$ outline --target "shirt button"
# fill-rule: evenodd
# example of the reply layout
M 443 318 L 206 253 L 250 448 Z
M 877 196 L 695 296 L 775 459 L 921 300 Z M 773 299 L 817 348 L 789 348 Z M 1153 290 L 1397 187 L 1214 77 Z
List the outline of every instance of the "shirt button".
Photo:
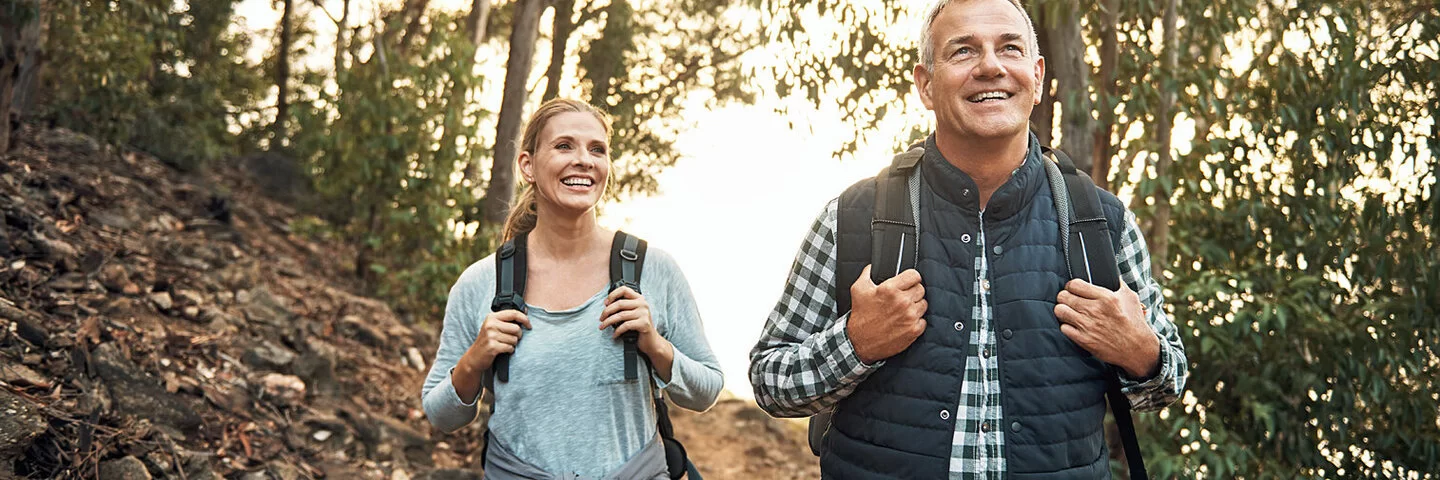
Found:
M 950 412 L 947 410 L 941 410 L 940 413 L 940 418 L 943 420 L 948 420 L 950 417 Z
M 988 348 L 986 348 L 982 350 L 981 354 L 983 358 L 989 358 L 991 355 L 991 350 Z
M 988 432 L 990 429 L 990 425 L 988 421 L 986 422 L 982 422 L 981 426 L 980 424 L 980 429 L 982 433 L 984 432 Z
M 1011 431 L 1013 432 L 1017 432 L 1017 433 L 1021 430 L 1021 426 L 1020 422 L 1016 421 L 1011 424 Z
M 999 245 L 995 245 L 992 250 L 995 255 L 1002 255 L 1003 253 L 1003 247 Z
M 971 241 L 971 235 L 967 233 L 968 234 L 962 234 L 961 239 L 963 243 L 969 244 Z
M 971 190 L 967 188 L 962 190 L 962 195 L 963 197 L 967 197 L 970 195 L 971 191 Z
M 1013 330 L 1007 328 L 1007 329 L 1003 330 L 1002 334 L 1003 338 L 1007 339 L 1011 339 L 1013 336 Z
M 954 325 L 954 329 L 957 331 L 963 331 L 964 327 L 964 326 L 963 322 L 955 322 Z
M 982 290 L 988 292 L 990 289 L 990 283 L 988 279 L 982 279 L 980 283 L 981 287 Z

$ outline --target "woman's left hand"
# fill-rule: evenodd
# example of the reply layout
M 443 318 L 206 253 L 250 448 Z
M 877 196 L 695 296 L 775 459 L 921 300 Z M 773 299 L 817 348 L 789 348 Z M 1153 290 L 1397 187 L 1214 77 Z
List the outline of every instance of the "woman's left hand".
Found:
M 615 327 L 612 338 L 617 338 L 621 335 L 632 331 L 638 334 L 637 348 L 650 357 L 662 356 L 671 346 L 658 332 L 653 323 L 649 306 L 643 295 L 628 287 L 622 287 L 613 291 L 607 296 L 601 318 L 599 329 Z

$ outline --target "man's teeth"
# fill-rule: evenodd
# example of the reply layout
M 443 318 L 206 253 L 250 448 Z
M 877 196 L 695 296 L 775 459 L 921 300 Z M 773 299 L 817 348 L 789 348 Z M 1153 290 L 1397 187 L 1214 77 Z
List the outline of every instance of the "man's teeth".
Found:
M 979 102 L 989 100 L 1001 100 L 1009 98 L 1011 95 L 1004 92 L 984 92 L 970 97 L 969 100 L 973 102 Z

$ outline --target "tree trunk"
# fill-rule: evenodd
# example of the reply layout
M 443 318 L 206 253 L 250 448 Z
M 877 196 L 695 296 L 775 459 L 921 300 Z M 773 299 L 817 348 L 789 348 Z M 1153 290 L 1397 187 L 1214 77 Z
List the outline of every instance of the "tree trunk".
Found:
M 1158 185 L 1154 192 L 1155 211 L 1152 230 L 1147 237 L 1150 243 L 1153 275 L 1159 278 L 1168 263 L 1168 234 L 1170 221 L 1172 192 L 1170 187 L 1173 183 L 1168 174 L 1173 158 L 1172 150 L 1173 110 L 1177 96 L 1176 91 L 1162 91 L 1158 117 L 1157 140 L 1159 153 L 1156 168 L 1156 181 Z M 1177 34 L 1178 0 L 1167 0 L 1164 16 L 1163 77 L 1174 78 L 1178 69 L 1178 49 Z
M 554 13 L 551 60 L 546 73 L 548 82 L 542 100 L 549 100 L 557 97 L 567 51 L 568 40 L 575 28 L 574 15 L 575 0 L 558 0 L 554 7 Z
M 633 11 L 627 0 L 615 0 L 605 8 L 606 24 L 602 31 L 602 36 L 598 41 L 592 42 L 583 62 L 586 70 L 586 78 L 592 83 L 590 103 L 608 110 L 609 106 L 608 98 L 615 78 L 620 75 L 626 53 L 634 48 L 633 19 Z
M 451 110 L 459 110 L 456 114 L 447 116 L 447 124 L 445 128 L 446 139 L 442 145 L 450 146 L 455 144 L 456 135 L 452 134 L 461 120 L 459 112 L 463 112 L 466 100 L 466 94 L 469 90 L 470 84 L 468 78 L 463 81 L 459 78 L 452 82 L 448 105 Z M 478 47 L 486 32 L 486 22 L 490 7 L 490 0 L 473 0 L 470 12 L 466 15 L 462 28 L 473 47 Z M 478 164 L 474 154 L 470 154 L 464 169 L 464 178 L 469 179 L 478 184 Z M 469 72 L 473 69 L 475 52 L 473 50 L 470 57 L 466 59 L 464 71 Z M 454 123 L 450 123 L 450 118 L 454 118 Z
M 20 117 L 33 101 L 36 75 L 40 64 L 41 32 L 43 22 L 40 1 L 11 4 L 10 8 L 0 9 L 0 155 L 7 153 L 12 145 L 11 139 Z
M 290 51 L 292 46 L 293 34 L 292 24 L 293 0 L 284 0 L 280 29 L 280 42 L 278 46 L 276 67 L 274 80 L 278 88 L 276 116 L 273 125 L 274 136 L 270 147 L 272 151 L 284 147 L 288 137 L 286 126 L 288 115 L 288 79 L 290 75 Z
M 1048 56 L 1047 67 L 1052 68 L 1057 82 L 1056 98 L 1060 103 L 1062 114 L 1060 121 L 1061 141 L 1060 148 L 1074 159 L 1077 169 L 1084 171 L 1092 171 L 1093 137 L 1091 113 L 1093 109 L 1088 89 L 1090 72 L 1084 58 L 1085 45 L 1080 23 L 1082 15 L 1078 0 L 1067 0 L 1060 18 L 1048 18 L 1047 24 L 1051 26 L 1052 49 Z
M 502 104 L 499 116 L 490 178 L 484 200 L 484 218 L 488 224 L 500 226 L 506 217 L 515 189 L 514 168 L 522 118 L 528 94 L 527 87 L 532 66 L 541 13 L 547 5 L 547 0 L 519 0 L 510 37 L 510 48 L 507 65 Z
M 407 25 L 396 49 L 398 56 L 403 57 L 408 50 L 415 37 L 421 30 L 420 24 L 424 16 L 424 12 L 428 7 L 429 0 L 413 0 L 406 5 L 403 18 L 407 19 Z
M 1098 111 L 1098 124 L 1095 129 L 1094 140 L 1094 164 L 1091 175 L 1097 184 L 1108 190 L 1114 191 L 1114 185 L 1109 180 L 1114 149 L 1112 139 L 1116 119 L 1115 110 L 1117 94 L 1116 68 L 1118 64 L 1118 11 L 1120 7 L 1119 0 L 1104 0 L 1100 30 L 1101 39 L 1099 84 L 1097 89 Z
M 1032 111 L 1030 118 L 1034 130 L 1042 145 L 1053 145 L 1054 121 L 1054 104 L 1055 100 L 1052 87 L 1053 73 L 1048 72 L 1042 80 L 1039 94 L 1042 100 Z M 1037 5 L 1032 8 L 1032 21 L 1036 23 L 1037 45 L 1042 56 L 1047 55 L 1053 47 L 1050 42 L 1051 36 L 1048 29 L 1044 27 L 1044 17 L 1043 8 Z
M 348 18 L 350 11 L 350 0 L 342 0 L 342 13 L 341 17 L 337 23 L 337 30 L 334 59 L 334 72 L 337 73 L 344 69 L 344 54 L 346 50 L 347 41 L 346 36 L 348 28 Z
M 472 45 L 479 46 L 486 33 L 486 24 L 491 4 L 490 0 L 473 0 L 472 7 L 465 20 L 464 30 L 469 36 Z

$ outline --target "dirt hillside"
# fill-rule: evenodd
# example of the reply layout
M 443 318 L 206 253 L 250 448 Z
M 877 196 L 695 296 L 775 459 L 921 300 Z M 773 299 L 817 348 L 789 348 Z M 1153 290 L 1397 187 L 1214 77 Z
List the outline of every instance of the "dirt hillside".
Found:
M 478 479 L 479 425 L 448 435 L 432 430 L 419 408 L 419 385 L 434 351 L 435 327 L 403 322 L 383 302 L 356 294 L 361 290 L 340 259 L 353 258 L 351 246 L 306 238 L 290 230 L 296 211 L 262 194 L 256 182 L 238 167 L 224 164 L 203 175 L 183 174 L 147 155 L 110 146 L 71 131 L 23 127 L 17 148 L 0 159 L 0 405 L 0 478 L 201 479 L 301 479 L 305 478 Z M 678 433 L 707 480 L 817 478 L 815 461 L 804 445 L 802 425 L 769 418 L 749 401 L 728 398 L 703 415 L 673 409 Z

